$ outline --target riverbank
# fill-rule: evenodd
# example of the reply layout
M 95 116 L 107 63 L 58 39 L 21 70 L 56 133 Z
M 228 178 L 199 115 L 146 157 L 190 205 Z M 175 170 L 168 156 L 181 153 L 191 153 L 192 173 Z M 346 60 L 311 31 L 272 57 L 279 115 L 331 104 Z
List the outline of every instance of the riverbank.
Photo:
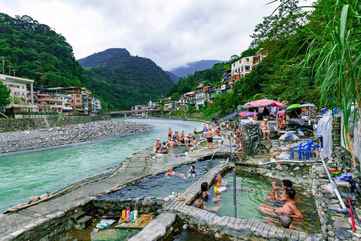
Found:
M 213 157 L 217 149 L 212 150 L 202 149 L 192 152 L 187 155 L 175 155 L 170 154 L 159 156 L 153 156 L 148 149 L 134 154 L 112 170 L 92 178 L 87 179 L 69 186 L 65 189 L 59 191 L 50 195 L 50 199 L 16 212 L 0 215 L 0 240 L 41 240 L 36 238 L 48 231 L 44 229 L 51 220 L 61 222 L 62 219 L 69 210 L 75 210 L 76 208 L 84 205 L 95 199 L 97 195 L 116 191 L 128 184 L 147 176 L 156 175 L 165 171 L 170 168 L 208 158 Z M 59 232 L 62 230 L 53 230 Z M 55 227 L 56 225 L 50 226 Z
M 58 127 L 32 130 L 28 131 L 20 131 L 0 133 L 0 154 L 34 150 L 51 148 L 87 142 L 109 137 L 121 137 L 145 132 L 151 129 L 150 125 L 132 123 L 118 120 L 107 120 L 105 121 L 99 121 L 80 124 L 69 125 L 65 127 Z

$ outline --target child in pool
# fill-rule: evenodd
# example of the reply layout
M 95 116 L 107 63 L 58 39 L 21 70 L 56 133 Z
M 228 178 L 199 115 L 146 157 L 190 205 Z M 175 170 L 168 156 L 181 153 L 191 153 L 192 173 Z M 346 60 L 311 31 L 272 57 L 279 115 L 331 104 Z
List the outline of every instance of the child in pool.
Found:
M 190 169 L 188 171 L 188 177 L 194 177 L 192 178 L 196 177 L 196 169 L 195 165 L 192 164 L 190 167 Z

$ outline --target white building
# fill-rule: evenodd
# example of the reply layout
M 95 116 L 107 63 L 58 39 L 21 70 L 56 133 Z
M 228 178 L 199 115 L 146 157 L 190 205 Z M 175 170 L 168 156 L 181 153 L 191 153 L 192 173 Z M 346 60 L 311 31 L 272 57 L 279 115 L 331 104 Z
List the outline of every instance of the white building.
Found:
M 232 63 L 231 68 L 231 73 L 232 79 L 236 81 L 243 77 L 252 71 L 254 64 L 254 56 L 247 56 L 249 57 L 244 57 L 237 60 Z
M 101 101 L 95 97 L 92 97 L 92 112 L 94 113 L 98 113 L 100 112 L 102 108 L 101 105 Z
M 21 112 L 36 111 L 36 107 L 34 104 L 34 99 L 33 88 L 34 80 L 33 80 L 6 75 L 0 74 L 0 81 L 2 81 L 5 86 L 7 86 L 10 91 L 10 93 L 12 98 L 11 104 L 6 108 L 11 109 L 13 109 L 15 113 L 16 112 Z

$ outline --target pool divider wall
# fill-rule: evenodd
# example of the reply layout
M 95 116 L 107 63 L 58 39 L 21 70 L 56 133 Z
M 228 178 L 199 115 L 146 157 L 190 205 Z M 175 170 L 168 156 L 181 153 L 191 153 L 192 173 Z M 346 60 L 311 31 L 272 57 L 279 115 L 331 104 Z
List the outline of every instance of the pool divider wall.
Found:
M 176 220 L 176 214 L 168 212 L 163 212 L 165 213 L 162 213 L 153 220 L 140 232 L 128 240 L 131 241 L 155 241 L 166 240 L 174 230 L 173 225 L 175 224 Z

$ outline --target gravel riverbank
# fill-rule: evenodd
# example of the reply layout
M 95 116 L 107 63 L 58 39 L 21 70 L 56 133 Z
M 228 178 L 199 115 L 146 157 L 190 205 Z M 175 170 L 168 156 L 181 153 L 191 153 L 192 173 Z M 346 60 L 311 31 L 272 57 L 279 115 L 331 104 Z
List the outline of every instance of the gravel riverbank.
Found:
M 109 137 L 117 137 L 130 135 L 145 132 L 150 130 L 151 126 L 132 123 L 108 120 L 109 121 L 103 121 L 91 122 L 83 124 L 70 125 L 65 127 L 59 127 L 27 131 L 23 131 L 0 133 L 0 153 L 6 153 L 32 150 L 56 147 L 61 146 L 91 141 L 102 138 Z

